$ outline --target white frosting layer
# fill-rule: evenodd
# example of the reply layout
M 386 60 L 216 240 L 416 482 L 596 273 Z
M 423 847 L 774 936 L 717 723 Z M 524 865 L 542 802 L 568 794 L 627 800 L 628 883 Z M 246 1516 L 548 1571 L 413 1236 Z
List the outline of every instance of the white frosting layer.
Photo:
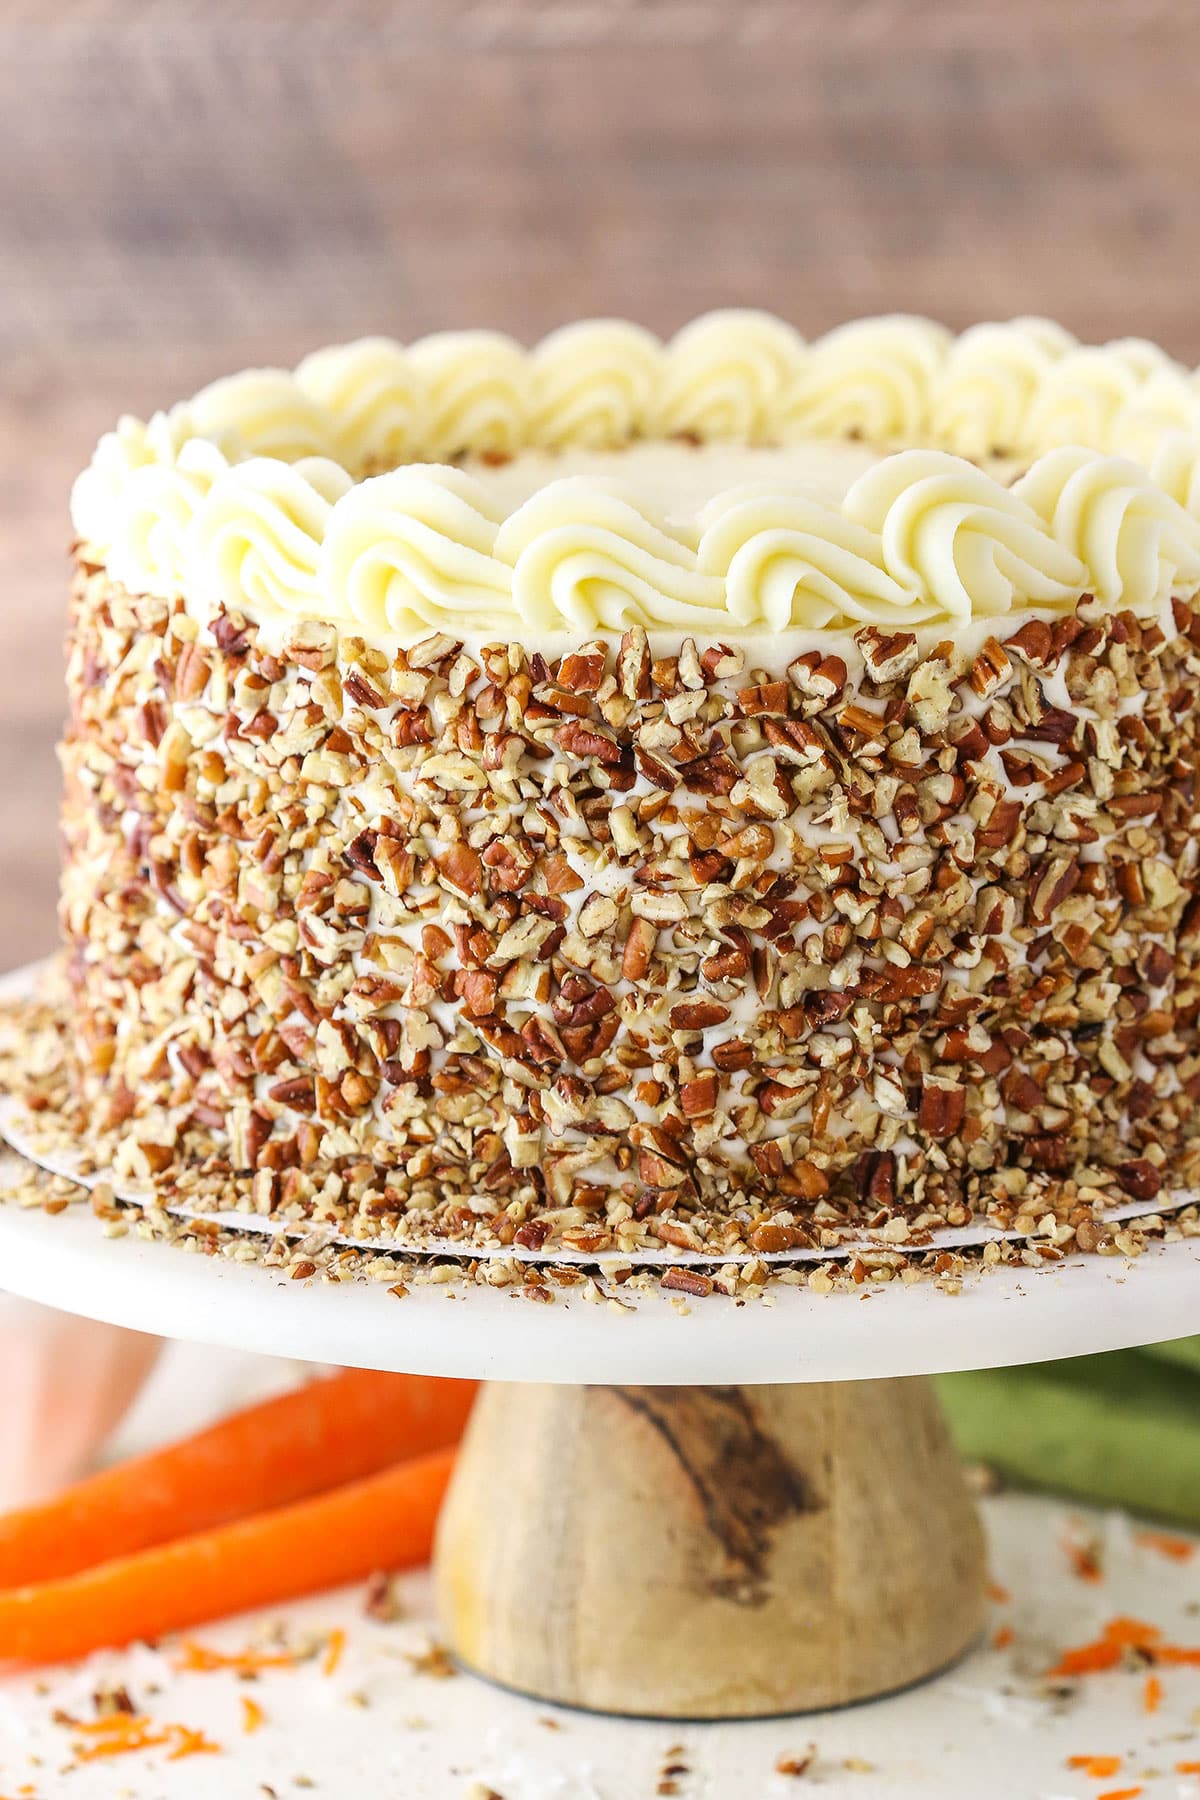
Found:
M 1043 320 L 977 327 L 956 339 L 928 320 L 897 318 L 857 321 L 808 346 L 783 322 L 758 313 L 718 313 L 695 321 L 666 346 L 636 327 L 609 320 L 566 327 L 529 352 L 494 332 L 438 334 L 406 349 L 381 338 L 315 353 L 294 372 L 254 371 L 219 382 L 147 425 L 128 418 L 103 440 L 72 494 L 77 534 L 127 587 L 269 619 L 307 616 L 347 625 L 386 647 L 407 645 L 432 631 L 524 637 L 643 626 L 729 637 L 790 629 L 963 624 L 1028 605 L 1064 609 L 1091 590 L 1107 605 L 1151 612 L 1171 590 L 1200 584 L 1200 383 L 1153 346 L 1132 340 L 1090 349 Z
M 814 493 L 839 504 L 859 475 L 876 465 L 886 453 L 879 448 L 860 441 L 815 440 L 780 447 L 726 442 L 635 441 L 620 448 L 530 449 L 501 464 L 469 457 L 463 466 L 486 490 L 502 516 L 515 511 L 553 481 L 578 476 L 632 494 L 673 529 L 687 531 L 712 501 L 724 492 L 750 484 L 784 493 Z

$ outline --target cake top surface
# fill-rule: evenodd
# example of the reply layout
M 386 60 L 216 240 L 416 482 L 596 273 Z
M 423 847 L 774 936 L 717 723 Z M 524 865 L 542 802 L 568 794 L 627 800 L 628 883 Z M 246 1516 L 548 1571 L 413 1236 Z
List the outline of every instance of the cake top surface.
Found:
M 102 441 L 72 492 L 72 517 L 85 554 L 131 590 L 177 599 L 204 616 L 224 608 L 285 631 L 299 620 L 327 622 L 394 652 L 437 632 L 538 644 L 629 627 L 727 640 L 787 632 L 848 631 L 865 623 L 954 634 L 978 621 L 1028 609 L 1066 611 L 1089 592 L 1105 607 L 1148 613 L 1200 584 L 1200 377 L 1140 339 L 1087 347 L 1043 319 L 979 325 L 956 337 L 927 319 L 861 319 L 808 344 L 780 319 L 747 311 L 707 314 L 664 343 L 634 325 L 602 319 L 565 327 L 529 351 L 494 332 L 441 333 L 406 347 L 376 338 L 316 352 L 291 372 L 259 369 L 221 380 L 148 422 L 125 417 Z

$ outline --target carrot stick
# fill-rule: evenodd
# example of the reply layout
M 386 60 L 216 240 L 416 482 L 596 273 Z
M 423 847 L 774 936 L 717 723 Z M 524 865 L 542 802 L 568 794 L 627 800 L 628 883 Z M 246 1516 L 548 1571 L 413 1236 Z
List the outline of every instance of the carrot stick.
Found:
M 280 1506 L 369 1475 L 400 1460 L 454 1444 L 460 1439 L 476 1389 L 476 1383 L 348 1370 L 236 1413 L 198 1434 L 85 1479 L 45 1502 L 0 1517 L 0 1589 L 64 1577 L 85 1568 Z
M 93 1567 L 67 1578 L 0 1593 L 0 1659 L 31 1665 L 73 1659 L 102 1647 L 119 1647 L 247 1609 L 282 1602 L 313 1591 L 361 1579 L 377 1570 L 416 1566 L 429 1558 L 438 1511 L 453 1468 L 454 1452 L 444 1448 L 302 1502 Z

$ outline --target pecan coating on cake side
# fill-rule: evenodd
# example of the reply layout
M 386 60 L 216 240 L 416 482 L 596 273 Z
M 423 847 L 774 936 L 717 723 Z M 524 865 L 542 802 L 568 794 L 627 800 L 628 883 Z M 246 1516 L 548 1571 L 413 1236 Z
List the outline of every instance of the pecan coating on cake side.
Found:
M 656 659 L 643 632 L 578 645 L 554 662 L 501 644 L 474 654 L 439 636 L 392 660 L 332 627 L 303 621 L 271 638 L 236 615 L 202 628 L 181 604 L 130 595 L 84 564 L 74 584 L 65 767 L 63 919 L 78 1010 L 77 1095 L 103 1124 L 122 1128 L 121 1173 L 170 1179 L 199 1158 L 260 1211 L 393 1225 L 414 1216 L 449 1237 L 597 1250 L 646 1240 L 790 1249 L 845 1221 L 870 1222 L 901 1241 L 939 1221 L 1034 1219 L 1098 1201 L 1144 1200 L 1193 1173 L 1192 1100 L 1199 1089 L 1195 806 L 1200 616 L 1178 601 L 1161 626 L 1082 601 L 1076 615 L 1027 621 L 970 657 L 871 627 L 777 667 L 756 667 L 743 650 L 686 640 Z

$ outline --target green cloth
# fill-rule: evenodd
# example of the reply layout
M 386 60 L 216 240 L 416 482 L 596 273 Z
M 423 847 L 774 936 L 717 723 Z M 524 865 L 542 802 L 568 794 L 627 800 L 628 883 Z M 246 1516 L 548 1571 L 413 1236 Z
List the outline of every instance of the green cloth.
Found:
M 1114 1504 L 1200 1528 L 1200 1336 L 1147 1348 L 1006 1369 L 948 1375 L 937 1379 L 938 1391 L 960 1450 L 967 1459 L 988 1463 L 1013 1483 L 1051 1489 L 1098 1504 Z

